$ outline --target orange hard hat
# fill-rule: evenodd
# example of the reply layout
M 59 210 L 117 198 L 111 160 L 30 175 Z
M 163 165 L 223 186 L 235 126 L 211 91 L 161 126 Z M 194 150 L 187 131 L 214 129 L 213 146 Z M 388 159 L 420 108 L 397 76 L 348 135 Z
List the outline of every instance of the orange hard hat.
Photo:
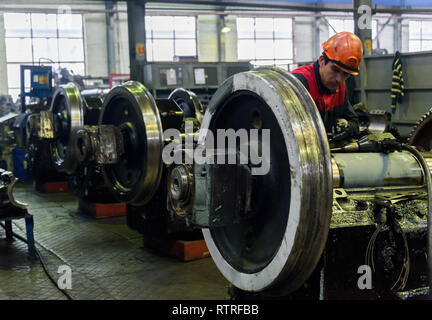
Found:
M 361 40 L 354 34 L 350 32 L 341 32 L 336 34 L 323 43 L 322 46 L 324 50 L 324 54 L 331 62 L 335 63 L 337 67 L 346 72 L 353 75 L 358 75 L 360 64 L 363 54 L 363 50 Z

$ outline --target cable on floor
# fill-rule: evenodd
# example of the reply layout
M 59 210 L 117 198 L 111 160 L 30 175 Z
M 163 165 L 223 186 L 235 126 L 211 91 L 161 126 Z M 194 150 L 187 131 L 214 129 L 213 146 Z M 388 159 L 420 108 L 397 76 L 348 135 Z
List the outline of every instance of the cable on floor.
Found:
M 73 300 L 73 299 L 66 291 L 66 290 L 59 288 L 56 281 L 51 275 L 49 272 L 44 259 L 39 250 L 37 249 L 36 244 L 37 243 L 35 240 L 35 249 L 36 255 L 38 258 L 41 264 L 44 271 L 50 280 L 58 290 L 62 292 L 69 300 Z M 28 240 L 23 237 L 19 235 L 14 232 L 11 232 L 13 236 L 27 244 L 28 244 Z M 6 231 L 6 227 L 4 224 L 0 223 L 0 227 L 1 225 Z

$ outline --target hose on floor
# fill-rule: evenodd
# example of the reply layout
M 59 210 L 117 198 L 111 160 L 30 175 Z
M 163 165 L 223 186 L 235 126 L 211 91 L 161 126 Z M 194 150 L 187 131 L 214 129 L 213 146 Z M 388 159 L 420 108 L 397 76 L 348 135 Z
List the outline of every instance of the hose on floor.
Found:
M 62 292 L 67 298 L 69 300 L 73 300 L 73 299 L 66 291 L 66 290 L 59 288 L 57 283 L 55 279 L 51 276 L 49 272 L 44 259 L 40 252 L 37 248 L 36 245 L 36 241 L 35 244 L 35 252 L 41 264 L 44 271 L 50 280 L 58 290 Z M 11 232 L 13 236 L 27 244 L 28 244 L 28 240 L 23 237 L 19 235 L 14 232 Z M 4 224 L 0 223 L 0 227 L 1 225 L 6 231 L 6 227 Z

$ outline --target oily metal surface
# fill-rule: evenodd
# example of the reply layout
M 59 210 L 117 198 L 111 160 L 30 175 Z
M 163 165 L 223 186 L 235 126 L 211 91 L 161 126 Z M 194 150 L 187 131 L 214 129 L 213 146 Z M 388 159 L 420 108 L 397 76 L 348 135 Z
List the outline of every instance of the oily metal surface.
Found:
M 254 273 L 246 273 L 236 269 L 224 257 L 224 253 L 219 251 L 217 244 L 218 240 L 210 229 L 204 229 L 203 233 L 212 257 L 219 269 L 232 284 L 245 291 L 260 291 L 277 288 L 287 293 L 294 291 L 308 278 L 318 262 L 324 248 L 327 237 L 331 215 L 332 193 L 332 173 L 329 148 L 321 118 L 310 96 L 302 85 L 293 76 L 278 68 L 272 69 L 261 69 L 257 71 L 237 74 L 227 80 L 214 95 L 204 116 L 202 128 L 211 128 L 212 119 L 219 107 L 231 94 L 241 90 L 251 91 L 263 98 L 278 120 L 279 126 L 284 134 L 290 169 L 290 177 L 280 177 L 280 183 L 284 183 L 285 179 L 290 179 L 291 187 L 289 212 L 284 213 L 288 216 L 285 234 L 278 251 L 271 262 L 263 269 Z M 200 136 L 198 144 L 204 144 L 204 136 Z
M 211 259 L 203 259 L 186 263 L 142 247 L 142 236 L 127 227 L 125 217 L 96 220 L 77 212 L 78 203 L 71 194 L 36 194 L 30 185 L 19 185 L 15 192 L 15 197 L 19 200 L 25 199 L 29 204 L 29 212 L 34 215 L 36 245 L 43 257 L 50 273 L 57 280 L 60 275 L 57 271 L 60 265 L 69 265 L 72 271 L 72 288 L 65 291 L 74 299 L 153 299 L 157 300 L 182 299 L 225 299 L 227 283 L 217 270 Z M 0 266 L 0 294 L 9 299 L 65 299 L 66 297 L 49 281 L 38 260 L 30 261 L 26 256 L 28 247 L 19 240 L 14 241 L 13 246 L 7 245 L 0 232 Z M 17 220 L 14 231 L 24 236 L 24 221 Z
M 74 139 L 76 132 L 84 126 L 84 117 L 80 94 L 78 89 L 72 82 L 61 87 L 54 93 L 51 108 L 51 112 L 58 123 L 57 128 L 60 122 L 61 124 L 61 130 L 55 129 L 57 131 L 56 136 L 51 148 L 52 156 L 55 167 L 60 172 L 64 172 L 68 174 L 72 174 L 76 168 L 77 164 L 75 149 L 70 146 Z

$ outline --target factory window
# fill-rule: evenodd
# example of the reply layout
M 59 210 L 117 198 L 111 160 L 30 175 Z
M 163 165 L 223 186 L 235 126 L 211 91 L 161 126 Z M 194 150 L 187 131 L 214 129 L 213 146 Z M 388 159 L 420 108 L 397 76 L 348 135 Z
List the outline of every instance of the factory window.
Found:
M 354 23 L 353 19 L 328 19 L 329 27 L 329 38 L 337 33 L 345 31 L 354 33 Z
M 409 51 L 412 52 L 419 51 L 432 50 L 432 21 L 409 21 Z
M 184 16 L 146 16 L 145 19 L 147 56 L 147 61 L 175 61 L 179 58 L 187 56 L 188 57 L 197 57 L 196 32 L 196 17 Z
M 238 60 L 247 60 L 256 66 L 265 65 L 278 65 L 287 68 L 289 64 L 293 63 L 294 59 L 292 19 L 288 18 L 260 18 L 252 17 L 250 18 L 237 18 L 238 46 Z
M 354 33 L 354 20 L 352 19 L 328 19 L 329 25 L 329 38 L 337 33 L 345 31 Z M 378 26 L 377 21 L 378 20 L 372 19 L 372 39 L 376 39 L 375 38 L 377 34 L 377 30 Z
M 77 74 L 85 75 L 85 69 L 84 42 L 83 29 L 83 18 L 81 14 L 55 14 L 33 13 L 5 13 L 4 16 L 7 68 L 8 84 L 9 93 L 16 100 L 20 91 L 20 64 L 38 65 L 40 63 L 48 65 L 53 65 L 55 69 L 62 68 L 66 68 Z

